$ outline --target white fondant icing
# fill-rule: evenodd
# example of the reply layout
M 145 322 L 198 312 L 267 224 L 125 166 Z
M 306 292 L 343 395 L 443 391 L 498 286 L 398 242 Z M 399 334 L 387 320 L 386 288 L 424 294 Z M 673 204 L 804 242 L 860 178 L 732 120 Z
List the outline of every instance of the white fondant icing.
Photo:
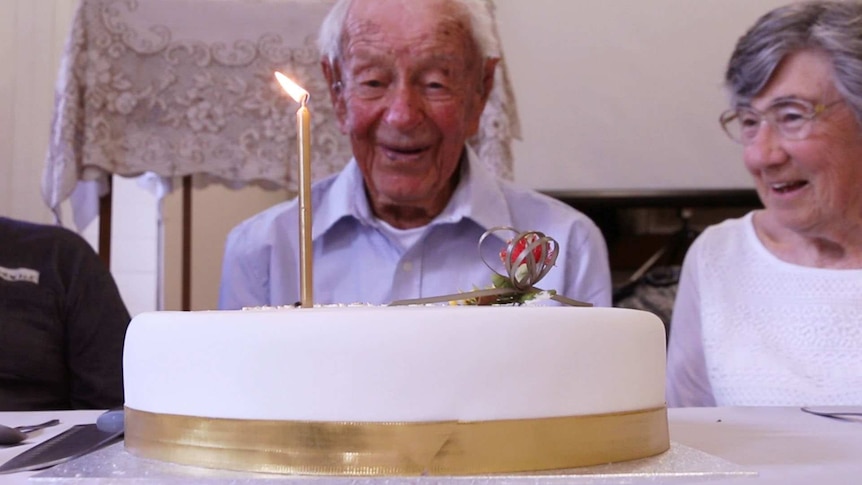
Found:
M 136 315 L 127 333 L 124 358 L 125 405 L 137 410 L 191 416 L 251 419 L 340 421 L 411 421 L 516 419 L 606 413 L 664 406 L 665 354 L 664 328 L 657 316 L 642 311 L 612 308 L 534 307 L 463 307 L 372 307 L 237 311 L 155 312 Z

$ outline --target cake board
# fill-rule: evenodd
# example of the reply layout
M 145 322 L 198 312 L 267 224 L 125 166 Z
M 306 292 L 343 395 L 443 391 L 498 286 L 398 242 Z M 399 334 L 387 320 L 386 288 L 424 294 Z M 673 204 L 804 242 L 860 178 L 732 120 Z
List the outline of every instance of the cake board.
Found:
M 289 483 L 299 485 L 381 485 L 393 483 L 420 485 L 440 484 L 463 485 L 555 485 L 559 484 L 596 485 L 675 483 L 704 482 L 721 478 L 758 477 L 756 472 L 693 448 L 672 442 L 669 451 L 653 457 L 619 463 L 545 472 L 473 476 L 363 477 L 305 476 L 252 473 L 194 467 L 140 458 L 126 452 L 123 443 L 118 443 L 29 477 L 31 482 L 39 484 L 60 484 L 83 483 L 101 485 L 126 485 L 145 483 L 205 485 L 264 485 L 272 483 Z

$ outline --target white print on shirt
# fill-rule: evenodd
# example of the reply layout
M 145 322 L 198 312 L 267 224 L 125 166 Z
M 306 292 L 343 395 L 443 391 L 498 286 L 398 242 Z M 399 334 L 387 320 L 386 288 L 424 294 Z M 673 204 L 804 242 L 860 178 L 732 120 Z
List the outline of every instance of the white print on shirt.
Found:
M 5 280 L 14 282 L 21 281 L 38 284 L 39 280 L 39 272 L 35 270 L 26 268 L 19 268 L 15 269 L 0 267 L 0 278 Z

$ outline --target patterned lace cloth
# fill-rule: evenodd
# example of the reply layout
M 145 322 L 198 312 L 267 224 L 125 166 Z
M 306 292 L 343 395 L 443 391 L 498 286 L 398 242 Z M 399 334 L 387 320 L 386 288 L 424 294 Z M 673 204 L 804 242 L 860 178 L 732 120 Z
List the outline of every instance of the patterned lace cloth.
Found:
M 104 194 L 108 175 L 135 176 L 151 172 L 165 184 L 175 177 L 195 174 L 195 184 L 221 183 L 234 187 L 250 184 L 293 191 L 297 188 L 295 110 L 299 106 L 280 89 L 272 73 L 279 69 L 309 91 L 312 116 L 312 175 L 315 180 L 339 171 L 351 157 L 349 142 L 338 130 L 315 44 L 317 29 L 333 0 L 81 0 L 63 56 L 57 87 L 51 136 L 43 181 L 43 199 L 55 212 L 83 180 Z M 512 178 L 511 140 L 520 136 L 519 120 L 505 67 L 501 61 L 495 87 L 482 118 L 480 132 L 470 143 L 479 155 L 501 177 Z M 95 208 L 74 207 L 79 228 L 95 215 Z M 95 203 L 92 190 L 78 205 Z

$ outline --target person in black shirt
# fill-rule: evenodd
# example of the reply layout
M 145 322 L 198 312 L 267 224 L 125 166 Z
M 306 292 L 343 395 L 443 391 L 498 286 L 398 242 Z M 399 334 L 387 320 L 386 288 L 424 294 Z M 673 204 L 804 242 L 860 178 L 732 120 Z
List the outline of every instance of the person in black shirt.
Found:
M 124 401 L 122 367 L 123 342 L 130 318 L 113 277 L 95 252 L 83 238 L 63 227 L 34 224 L 0 217 L 0 410 L 104 409 L 122 405 Z

